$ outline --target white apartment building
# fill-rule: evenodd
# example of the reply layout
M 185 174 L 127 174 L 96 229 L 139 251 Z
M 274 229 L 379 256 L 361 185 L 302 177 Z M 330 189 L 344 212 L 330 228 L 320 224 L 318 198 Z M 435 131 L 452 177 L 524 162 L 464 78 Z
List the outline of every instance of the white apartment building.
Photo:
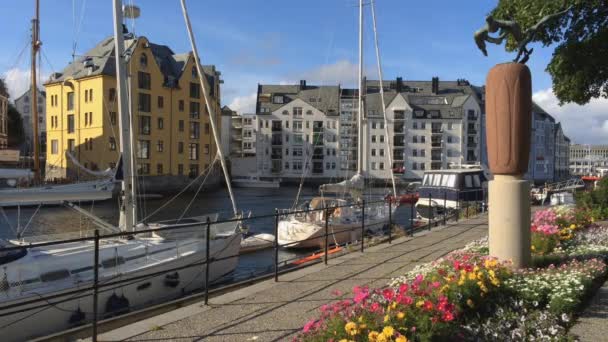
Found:
M 480 146 L 479 141 L 481 109 L 478 95 L 467 81 L 441 82 L 436 77 L 431 81 L 405 81 L 398 78 L 393 81 L 384 81 L 387 121 L 384 120 L 378 81 L 366 81 L 366 92 L 364 96 L 364 165 L 369 177 L 381 180 L 389 180 L 391 168 L 400 177 L 407 179 L 420 179 L 426 169 L 439 169 L 466 163 L 480 162 Z M 357 158 L 357 89 L 342 89 L 338 86 L 309 86 L 304 80 L 297 85 L 258 85 L 256 114 L 250 122 L 258 121 L 250 134 L 243 124 L 243 143 L 247 142 L 244 136 L 251 134 L 254 141 L 258 172 L 263 176 L 276 177 L 286 180 L 298 180 L 302 177 L 322 179 L 335 179 L 348 178 L 356 172 Z M 390 166 L 389 153 L 394 159 Z
M 608 145 L 598 145 L 576 144 L 570 145 L 569 153 L 570 173 L 574 175 L 584 176 L 593 175 L 598 175 L 602 173 L 602 169 L 608 168 Z
M 25 141 L 21 149 L 21 153 L 25 155 L 29 155 L 33 153 L 33 133 L 32 112 L 31 89 L 29 89 L 23 94 L 15 99 L 14 103 L 17 110 L 22 116 L 25 137 Z M 38 126 L 40 149 L 41 154 L 45 152 L 46 142 L 46 92 L 42 91 L 38 89 L 37 94 Z

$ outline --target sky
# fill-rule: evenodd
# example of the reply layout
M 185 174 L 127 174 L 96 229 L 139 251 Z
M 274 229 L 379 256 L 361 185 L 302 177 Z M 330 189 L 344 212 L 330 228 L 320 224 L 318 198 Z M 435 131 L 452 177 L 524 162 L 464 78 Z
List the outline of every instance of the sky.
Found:
M 357 76 L 358 50 L 358 0 L 226 0 L 220 1 L 188 0 L 189 12 L 203 64 L 215 64 L 223 74 L 222 103 L 241 113 L 254 111 L 256 84 L 295 83 L 304 78 L 310 84 L 340 84 L 353 87 Z M 400 76 L 407 80 L 429 80 L 436 75 L 441 80 L 466 79 L 477 85 L 484 85 L 487 72 L 494 64 L 510 60 L 514 57 L 499 46 L 489 46 L 489 57 L 484 57 L 474 44 L 473 33 L 484 25 L 484 18 L 496 4 L 497 0 L 428 0 L 422 1 L 376 0 L 377 31 L 384 79 L 393 79 Z M 112 0 L 40 0 L 42 52 L 40 78 L 45 80 L 51 72 L 62 70 L 72 59 L 72 54 L 81 55 L 113 32 Z M 532 44 L 534 52 L 528 64 L 532 72 L 534 100 L 557 119 L 573 142 L 595 144 L 608 143 L 608 99 L 594 100 L 585 106 L 570 104 L 560 106 L 551 89 L 551 77 L 545 70 L 554 48 Z M 29 39 L 34 0 L 0 1 L 0 22 L 4 33 L 0 53 L 0 77 L 5 78 L 13 99 L 28 89 L 29 80 Z M 179 0 L 124 0 L 141 7 L 141 17 L 127 22 L 129 29 L 139 36 L 145 36 L 154 43 L 167 45 L 176 53 L 191 51 Z M 368 78 L 377 79 L 376 63 L 370 6 L 365 6 L 364 67 Z

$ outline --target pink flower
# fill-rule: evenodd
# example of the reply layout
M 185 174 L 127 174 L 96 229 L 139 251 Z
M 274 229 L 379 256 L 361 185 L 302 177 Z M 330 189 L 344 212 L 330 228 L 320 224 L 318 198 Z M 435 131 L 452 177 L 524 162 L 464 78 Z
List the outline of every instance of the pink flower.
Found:
M 446 322 L 452 321 L 454 319 L 454 315 L 451 312 L 447 311 L 449 312 L 444 312 L 442 316 L 442 319 Z
M 427 300 L 427 301 L 424 302 L 423 307 L 425 310 L 429 311 L 433 310 L 434 306 L 432 302 Z
M 413 302 L 413 298 L 409 296 L 405 295 L 407 296 L 402 296 L 398 303 L 400 303 L 404 305 L 411 305 Z
M 432 283 L 431 286 L 436 289 L 440 287 L 441 285 L 442 284 L 438 281 L 436 281 Z
M 353 299 L 355 303 L 360 304 L 367 300 L 369 296 L 369 289 L 366 287 L 360 288 L 362 287 L 356 287 L 352 289 L 355 295 Z
M 374 313 L 378 311 L 379 311 L 380 307 L 380 304 L 376 302 L 374 302 L 370 307 L 370 309 L 369 307 L 370 312 Z
M 382 294 L 385 300 L 390 301 L 394 298 L 395 294 L 394 290 L 391 288 L 387 288 L 382 291 Z
M 303 330 L 304 333 L 308 333 L 312 328 L 315 325 L 316 321 L 314 320 L 310 320 L 304 325 Z
M 409 287 L 407 284 L 404 284 L 400 285 L 398 290 L 399 294 L 402 294 L 408 291 Z

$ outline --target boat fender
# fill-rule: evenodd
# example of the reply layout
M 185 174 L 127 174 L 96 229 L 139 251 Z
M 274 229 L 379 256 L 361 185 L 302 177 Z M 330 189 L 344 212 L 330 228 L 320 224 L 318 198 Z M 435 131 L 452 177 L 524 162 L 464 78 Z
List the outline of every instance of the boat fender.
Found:
M 165 281 L 164 282 L 165 286 L 169 287 L 174 288 L 178 286 L 180 282 L 179 277 L 179 273 L 177 272 L 175 272 L 171 274 L 167 274 L 165 277 Z
M 114 316 L 122 314 L 129 312 L 129 301 L 124 295 L 118 296 L 114 293 L 108 299 L 106 306 L 106 312 L 107 316 Z
M 83 324 L 85 320 L 85 313 L 80 309 L 82 308 L 78 307 L 77 310 L 72 313 L 70 317 L 68 323 L 69 321 L 70 326 L 77 326 Z

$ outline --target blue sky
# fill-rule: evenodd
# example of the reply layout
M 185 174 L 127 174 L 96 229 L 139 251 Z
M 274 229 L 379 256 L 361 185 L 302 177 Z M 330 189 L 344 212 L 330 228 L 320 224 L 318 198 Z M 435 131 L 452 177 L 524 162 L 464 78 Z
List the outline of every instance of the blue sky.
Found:
M 294 82 L 305 77 L 309 83 L 339 83 L 351 85 L 356 76 L 358 0 L 258 1 L 241 0 L 207 1 L 188 0 L 190 13 L 203 62 L 216 65 L 222 71 L 224 82 L 222 102 L 242 111 L 250 111 L 257 83 Z M 496 0 L 455 1 L 447 0 L 407 1 L 399 0 L 376 0 L 379 40 L 385 78 L 402 77 L 415 80 L 430 80 L 434 75 L 444 79 L 466 78 L 475 84 L 483 84 L 487 70 L 496 63 L 512 59 L 501 47 L 491 46 L 487 58 L 477 50 L 472 38 L 473 32 L 482 26 L 485 16 L 496 4 Z M 71 60 L 72 46 L 76 43 L 76 54 L 82 54 L 112 32 L 111 0 L 41 0 L 41 38 L 43 42 L 42 74 L 46 75 L 55 70 L 60 70 Z M 0 74 L 7 78 L 12 91 L 16 93 L 27 88 L 28 51 L 18 58 L 28 39 L 33 0 L 0 2 L 0 19 L 5 33 L 0 51 Z M 146 36 L 153 42 L 170 46 L 176 53 L 190 51 L 179 0 L 130 0 L 140 7 L 143 15 L 133 23 L 128 23 L 136 34 Z M 558 107 L 551 91 L 551 79 L 544 69 L 550 59 L 553 47 L 533 46 L 535 50 L 528 64 L 532 72 L 535 98 L 559 119 L 580 125 L 571 113 L 598 110 L 592 105 Z M 370 79 L 375 77 L 375 59 L 371 27 L 371 15 L 368 7 L 366 11 L 365 63 Z M 608 106 L 600 100 L 599 112 L 591 115 L 599 122 L 600 131 L 591 138 L 584 134 L 578 140 L 598 140 L 608 129 L 608 123 L 602 115 Z M 570 129 L 565 122 L 567 134 L 576 135 L 579 127 Z

